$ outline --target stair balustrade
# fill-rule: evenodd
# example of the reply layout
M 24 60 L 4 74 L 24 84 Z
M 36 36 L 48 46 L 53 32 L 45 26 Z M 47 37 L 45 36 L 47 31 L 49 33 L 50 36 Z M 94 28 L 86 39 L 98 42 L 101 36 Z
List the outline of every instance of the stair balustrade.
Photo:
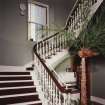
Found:
M 91 9 L 89 9 L 100 1 L 101 0 L 77 0 L 72 10 L 69 15 L 64 29 L 57 33 L 53 35 L 41 40 L 41 41 L 36 44 L 35 43 L 34 50 L 35 62 L 38 69 L 37 72 L 39 83 L 41 86 L 41 90 L 43 91 L 44 95 L 44 96 L 48 101 L 48 105 L 74 105 L 75 103 L 73 104 L 72 94 L 75 93 L 79 94 L 78 93 L 74 87 L 73 89 L 65 86 L 65 84 L 61 83 L 58 78 L 58 77 L 54 75 L 53 71 L 49 69 L 49 68 L 45 63 L 45 59 L 49 59 L 51 56 L 56 54 L 56 53 L 61 51 L 67 47 L 67 44 L 69 40 L 69 36 L 66 34 L 73 32 L 77 36 L 79 35 L 83 27 L 81 26 L 84 24 L 85 20 L 84 16 L 85 14 L 85 17 L 89 15 Z M 80 96 L 78 94 L 76 98 L 78 100 Z M 91 14 L 94 14 L 95 10 L 94 12 Z M 91 16 L 92 18 L 92 15 Z

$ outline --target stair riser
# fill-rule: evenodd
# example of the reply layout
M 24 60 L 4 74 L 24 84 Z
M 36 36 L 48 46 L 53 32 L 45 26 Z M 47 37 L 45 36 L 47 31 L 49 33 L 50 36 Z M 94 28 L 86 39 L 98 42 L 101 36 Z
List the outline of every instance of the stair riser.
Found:
M 22 89 L 12 89 L 4 90 L 0 90 L 0 94 L 1 96 L 6 95 L 10 95 L 19 94 L 28 93 L 32 93 L 36 92 L 36 88 L 24 88 Z
M 0 88 L 8 87 L 12 87 L 23 86 L 33 86 L 35 84 L 32 82 L 17 82 L 11 83 L 13 82 L 9 83 L 0 83 Z
M 0 105 L 4 105 L 18 103 L 27 102 L 32 101 L 36 101 L 37 100 L 38 101 L 39 100 L 38 95 L 29 95 L 31 96 L 27 95 L 29 96 L 23 96 L 17 97 L 3 98 L 0 99 Z
M 37 103 L 35 104 L 29 104 L 32 105 L 42 105 L 42 103 Z
M 30 72 L 0 72 L 0 75 L 30 75 Z
M 0 77 L 0 81 L 4 81 L 13 80 L 31 80 L 31 76 L 27 77 Z

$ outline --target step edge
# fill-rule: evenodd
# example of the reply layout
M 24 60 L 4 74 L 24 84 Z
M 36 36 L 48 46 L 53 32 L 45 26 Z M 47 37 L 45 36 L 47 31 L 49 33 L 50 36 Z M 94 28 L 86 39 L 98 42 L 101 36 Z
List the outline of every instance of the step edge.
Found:
M 29 75 L 0 75 L 0 77 L 31 77 L 30 73 Z
M 9 83 L 22 82 L 34 82 L 34 80 L 11 80 L 9 81 L 0 81 L 0 83 Z
M 7 98 L 18 97 L 25 96 L 34 95 L 38 95 L 38 93 L 36 92 L 34 93 L 29 93 L 21 94 L 9 95 L 0 96 L 0 99 Z
M 18 86 L 16 87 L 12 87 L 0 88 L 0 90 L 5 90 L 14 89 L 18 89 L 31 88 L 36 88 L 36 86 Z
M 25 105 L 36 104 L 38 103 L 39 104 L 43 102 L 39 101 L 33 101 L 31 102 L 25 102 L 21 103 L 9 104 L 7 105 Z

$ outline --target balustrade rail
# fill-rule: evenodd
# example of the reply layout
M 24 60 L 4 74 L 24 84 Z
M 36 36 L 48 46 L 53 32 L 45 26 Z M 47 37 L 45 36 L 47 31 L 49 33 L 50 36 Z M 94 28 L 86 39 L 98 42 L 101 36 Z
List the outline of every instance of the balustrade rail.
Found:
M 69 40 L 69 35 L 66 35 L 71 32 L 75 32 L 75 34 L 79 34 L 80 29 L 81 30 L 83 22 L 84 22 L 84 18 L 83 14 L 87 15 L 89 11 L 89 8 L 93 6 L 98 0 L 77 0 L 67 20 L 65 28 L 59 32 L 55 34 L 44 39 L 43 39 L 34 46 L 34 53 L 36 64 L 40 70 L 37 71 L 38 78 L 43 92 L 44 92 L 44 96 L 48 101 L 48 105 L 75 105 L 73 104 L 72 103 L 72 92 L 78 92 L 74 90 L 73 90 L 70 88 L 66 88 L 66 86 L 58 81 L 57 77 L 54 76 L 52 70 L 51 71 L 45 63 L 45 59 L 50 58 L 51 56 L 56 54 L 56 53 L 61 51 L 67 47 L 67 44 Z M 79 33 L 76 33 L 77 32 Z
M 44 96 L 48 101 L 48 105 L 69 105 L 74 102 L 72 98 L 71 99 L 72 93 L 76 93 L 78 94 L 78 95 L 75 99 L 75 100 L 79 98 L 79 97 L 78 91 L 76 87 L 74 87 L 74 91 L 72 88 L 71 90 L 71 86 L 67 85 L 61 81 L 60 81 L 58 76 L 57 76 L 55 71 L 49 69 L 49 68 L 46 64 L 44 59 L 46 58 L 46 59 L 51 57 L 51 55 L 55 55 L 58 52 L 63 50 L 67 45 L 66 46 L 68 39 L 68 37 L 66 37 L 65 32 L 67 30 L 62 30 L 62 31 L 55 34 L 54 35 L 47 38 L 41 41 L 34 46 L 35 60 L 36 65 L 38 65 L 39 70 L 37 71 L 38 79 L 39 79 L 42 90 L 44 92 Z

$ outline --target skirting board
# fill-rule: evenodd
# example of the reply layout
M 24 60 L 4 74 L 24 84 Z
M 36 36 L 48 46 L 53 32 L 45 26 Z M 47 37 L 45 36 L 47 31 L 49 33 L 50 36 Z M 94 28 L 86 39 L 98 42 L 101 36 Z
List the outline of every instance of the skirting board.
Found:
M 99 97 L 91 96 L 91 101 L 104 105 L 105 105 L 105 99 Z

